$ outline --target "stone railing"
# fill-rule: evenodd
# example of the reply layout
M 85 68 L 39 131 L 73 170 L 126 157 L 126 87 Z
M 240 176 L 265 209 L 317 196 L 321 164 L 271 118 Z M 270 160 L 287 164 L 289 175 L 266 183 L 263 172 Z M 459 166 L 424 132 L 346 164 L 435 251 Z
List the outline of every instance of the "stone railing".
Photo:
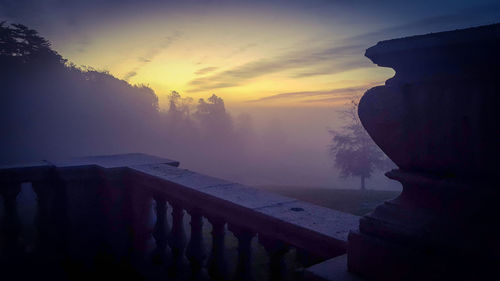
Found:
M 0 263 L 3 280 L 24 280 L 49 276 L 53 279 L 76 280 L 98 277 L 156 280 L 209 279 L 216 280 L 252 280 L 256 269 L 267 272 L 261 275 L 272 280 L 300 278 L 300 269 L 316 263 L 345 253 L 348 232 L 358 227 L 358 217 L 241 185 L 178 168 L 178 162 L 142 154 L 119 155 L 79 158 L 66 161 L 48 161 L 0 168 L 0 192 L 3 199 L 1 259 Z M 18 200 L 21 190 L 29 189 L 30 184 L 36 196 L 35 234 L 29 234 L 26 226 L 22 226 Z M 235 236 L 237 243 L 237 257 L 233 263 L 226 258 L 228 237 L 226 229 Z M 260 245 L 266 250 L 268 266 L 257 266 L 251 252 Z M 293 247 L 297 261 L 285 263 L 285 257 Z M 184 229 L 188 216 L 191 229 Z M 286 269 L 287 264 L 295 267 Z M 211 224 L 211 234 L 207 231 Z

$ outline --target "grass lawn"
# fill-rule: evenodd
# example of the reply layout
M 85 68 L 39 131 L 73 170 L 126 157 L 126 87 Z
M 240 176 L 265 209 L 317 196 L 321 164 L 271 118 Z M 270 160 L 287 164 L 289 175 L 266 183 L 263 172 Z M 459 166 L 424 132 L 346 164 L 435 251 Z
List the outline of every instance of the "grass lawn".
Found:
M 276 193 L 329 208 L 357 215 L 363 215 L 373 210 L 378 205 L 386 201 L 397 197 L 400 192 L 396 191 L 364 190 L 317 188 L 304 187 L 284 186 L 261 186 L 257 188 Z

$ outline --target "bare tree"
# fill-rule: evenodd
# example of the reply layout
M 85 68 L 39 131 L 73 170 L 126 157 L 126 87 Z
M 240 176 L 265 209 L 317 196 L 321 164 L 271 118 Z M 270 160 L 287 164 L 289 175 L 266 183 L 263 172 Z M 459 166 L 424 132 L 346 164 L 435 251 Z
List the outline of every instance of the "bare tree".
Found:
M 329 147 L 330 154 L 334 161 L 335 166 L 340 170 L 340 175 L 343 177 L 353 176 L 354 177 L 360 177 L 361 181 L 360 186 L 362 190 L 366 189 L 365 184 L 365 179 L 370 177 L 373 171 L 377 169 L 383 169 L 391 162 L 373 141 L 363 127 L 357 115 L 358 101 L 353 98 L 345 110 L 341 111 L 341 116 L 346 122 L 339 131 L 331 130 L 329 131 L 332 137 L 332 142 Z

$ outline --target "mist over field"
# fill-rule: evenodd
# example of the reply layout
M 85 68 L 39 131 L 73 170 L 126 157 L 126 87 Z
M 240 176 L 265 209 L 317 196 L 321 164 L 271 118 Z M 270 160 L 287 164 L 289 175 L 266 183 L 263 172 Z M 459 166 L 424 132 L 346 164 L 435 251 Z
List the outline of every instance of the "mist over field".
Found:
M 35 31 L 21 25 L 2 25 L 2 33 L 5 43 L 2 50 L 1 67 L 2 92 L 0 107 L 0 118 L 2 133 L 0 141 L 1 164 L 41 160 L 52 160 L 71 157 L 138 152 L 148 153 L 180 161 L 182 167 L 245 184 L 257 186 L 287 186 L 341 188 L 357 188 L 359 184 L 349 180 L 340 180 L 329 150 L 332 140 L 329 130 L 338 130 L 346 121 L 338 115 L 344 105 L 330 106 L 270 106 L 254 105 L 250 102 L 233 108 L 226 105 L 223 99 L 214 94 L 197 100 L 173 91 L 166 96 L 167 105 L 160 109 L 158 95 L 146 85 L 133 85 L 106 72 L 87 67 L 77 67 L 50 48 L 50 42 L 37 35 Z M 368 188 L 379 189 L 393 189 L 398 187 L 378 174 L 368 184 Z M 346 103 L 363 89 L 357 89 L 342 97 Z
M 138 152 L 144 152 L 178 160 L 182 167 L 250 185 L 286 185 L 306 187 L 349 188 L 358 188 L 358 179 L 340 179 L 327 150 L 332 138 L 327 130 L 341 126 L 336 107 L 298 107 L 294 108 L 280 107 L 228 108 L 228 113 L 210 119 L 208 115 L 191 119 L 178 118 L 166 110 L 158 110 L 151 106 L 155 101 L 151 91 L 146 88 L 124 87 L 137 91 L 137 97 L 117 94 L 125 84 L 104 74 L 102 84 L 107 86 L 107 93 L 86 93 L 75 91 L 68 97 L 54 89 L 33 88 L 23 83 L 16 84 L 17 98 L 10 97 L 2 102 L 2 126 L 10 132 L 1 140 L 2 163 L 43 159 L 54 159 L 90 155 Z M 398 189 L 398 185 L 391 182 L 378 173 L 368 183 L 368 188 L 379 189 Z M 39 77 L 43 82 L 54 78 Z M 83 75 L 92 76 L 92 74 L 84 71 Z M 139 103 L 135 98 L 145 100 Z M 117 97 L 108 97 L 114 93 Z
M 340 131 L 347 123 L 339 114 L 352 99 L 358 99 L 369 88 L 382 84 L 395 74 L 392 69 L 377 66 L 364 57 L 365 50 L 380 40 L 486 24 L 496 21 L 500 7 L 495 1 L 432 1 L 428 3 L 393 1 L 189 1 L 78 1 L 70 3 L 55 1 L 16 0 L 0 2 L 0 21 L 3 27 L 1 36 L 0 93 L 0 163 L 119 153 L 142 152 L 179 160 L 182 167 L 251 185 L 267 186 L 271 185 L 337 188 L 359 188 L 359 175 L 349 175 L 343 179 L 331 151 L 333 135 L 329 131 Z M 366 183 L 368 189 L 400 189 L 399 184 L 385 178 L 382 173 L 390 168 L 370 170 Z M 169 97 L 174 90 L 181 94 L 172 112 Z M 7 31 L 6 27 L 14 23 L 26 24 L 29 28 Z M 38 38 L 35 30 L 51 42 Z
M 500 210 L 500 192 L 495 176 L 500 156 L 498 126 L 500 59 L 500 0 L 355 0 L 0 0 L 0 269 L 0 281 L 57 280 L 291 280 L 492 280 L 500 260 L 500 228 L 494 223 Z

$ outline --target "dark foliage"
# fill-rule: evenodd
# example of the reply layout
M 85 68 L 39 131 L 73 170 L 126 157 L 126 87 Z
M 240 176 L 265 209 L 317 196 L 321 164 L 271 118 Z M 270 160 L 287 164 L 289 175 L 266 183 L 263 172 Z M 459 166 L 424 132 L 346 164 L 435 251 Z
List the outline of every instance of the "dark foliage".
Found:
M 19 24 L 9 25 L 2 21 L 0 25 L 0 129 L 2 133 L 0 140 L 0 153 L 2 161 L 17 161 L 34 158 L 57 157 L 65 157 L 74 155 L 121 152 L 131 148 L 133 144 L 147 142 L 146 137 L 151 135 L 151 122 L 155 122 L 158 111 L 158 98 L 150 88 L 143 86 L 133 86 L 122 80 L 117 79 L 108 73 L 88 68 L 79 68 L 69 63 L 50 47 L 50 43 L 35 31 Z M 118 136 L 128 139 L 119 143 Z
M 53 159 L 87 155 L 125 153 L 139 151 L 178 159 L 194 168 L 216 175 L 227 176 L 220 173 L 224 166 L 238 167 L 245 156 L 244 137 L 234 128 L 232 119 L 220 97 L 214 95 L 195 104 L 192 98 L 184 97 L 174 91 L 169 95 L 170 105 L 168 112 L 159 111 L 157 95 L 147 86 L 135 86 L 114 77 L 105 71 L 98 71 L 89 67 L 78 67 L 68 62 L 50 47 L 50 43 L 35 31 L 21 25 L 9 25 L 2 21 L 0 25 L 0 130 L 2 134 L 0 141 L 0 164 L 36 159 Z
M 0 22 L 0 58 L 2 63 L 19 64 L 26 64 L 36 62 L 40 63 L 63 64 L 67 61 L 50 48 L 50 43 L 35 31 L 21 24 L 17 24 L 7 25 L 6 22 Z

